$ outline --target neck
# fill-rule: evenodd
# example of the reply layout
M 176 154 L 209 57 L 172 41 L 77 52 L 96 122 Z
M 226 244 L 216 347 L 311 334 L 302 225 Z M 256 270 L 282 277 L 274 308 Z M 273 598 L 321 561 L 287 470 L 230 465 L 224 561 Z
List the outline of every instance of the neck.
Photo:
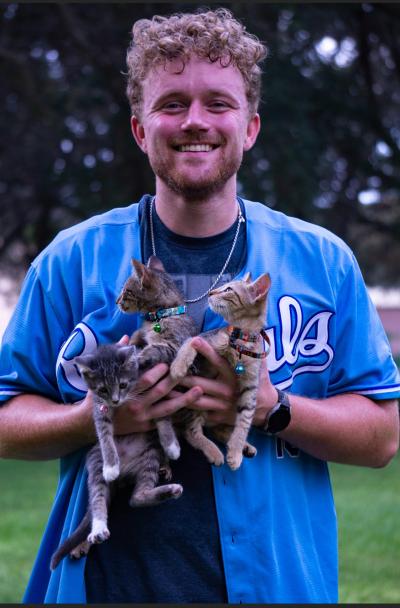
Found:
M 254 309 L 254 316 L 248 316 L 233 320 L 233 318 L 229 323 L 245 332 L 258 333 L 263 329 L 265 323 L 266 309 L 266 302 L 263 302 L 261 307 L 258 309 Z
M 155 206 L 157 213 L 162 222 L 172 231 L 183 236 L 194 237 L 207 237 L 216 235 L 228 229 L 236 221 L 238 206 L 236 195 L 236 179 L 226 183 L 223 189 L 197 200 L 188 199 L 183 195 L 171 191 L 162 181 L 157 178 Z

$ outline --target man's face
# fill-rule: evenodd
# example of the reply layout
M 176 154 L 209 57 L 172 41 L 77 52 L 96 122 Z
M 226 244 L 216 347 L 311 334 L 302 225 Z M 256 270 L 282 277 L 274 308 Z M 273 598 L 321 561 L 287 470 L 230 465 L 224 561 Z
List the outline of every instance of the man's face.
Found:
M 148 154 L 150 164 L 157 177 L 175 192 L 188 198 L 199 199 L 221 189 L 231 180 L 235 180 L 245 150 L 251 149 L 260 128 L 258 114 L 250 119 L 244 81 L 238 69 L 233 66 L 222 68 L 218 62 L 214 63 L 192 56 L 181 73 L 176 73 L 182 66 L 181 62 L 168 62 L 165 70 L 163 65 L 152 68 L 143 83 L 142 121 L 132 118 L 132 130 L 136 140 L 144 152 Z

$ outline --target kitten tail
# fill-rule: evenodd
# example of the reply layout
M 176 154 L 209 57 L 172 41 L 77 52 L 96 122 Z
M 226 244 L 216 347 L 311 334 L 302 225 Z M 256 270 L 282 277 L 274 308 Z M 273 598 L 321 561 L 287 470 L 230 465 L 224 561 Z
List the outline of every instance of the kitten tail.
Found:
M 86 539 L 90 531 L 91 527 L 91 518 L 88 510 L 78 527 L 63 543 L 56 551 L 51 558 L 50 567 L 52 571 L 56 568 L 62 559 L 67 555 L 79 544 Z

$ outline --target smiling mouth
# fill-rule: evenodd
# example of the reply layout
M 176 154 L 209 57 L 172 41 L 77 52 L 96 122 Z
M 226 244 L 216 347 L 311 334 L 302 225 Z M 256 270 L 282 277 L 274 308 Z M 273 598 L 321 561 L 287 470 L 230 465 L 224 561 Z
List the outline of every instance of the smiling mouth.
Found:
M 180 152 L 209 152 L 217 148 L 218 146 L 219 145 L 203 144 L 186 144 L 182 145 L 174 146 L 174 149 Z

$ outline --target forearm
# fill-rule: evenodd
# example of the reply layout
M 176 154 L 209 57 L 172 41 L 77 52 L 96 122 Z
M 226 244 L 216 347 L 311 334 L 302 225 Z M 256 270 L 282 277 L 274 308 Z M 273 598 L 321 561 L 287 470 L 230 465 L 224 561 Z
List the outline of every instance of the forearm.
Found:
M 278 435 L 310 455 L 323 460 L 364 466 L 379 467 L 386 465 L 396 453 L 399 443 L 399 421 L 397 401 L 393 400 L 377 403 L 363 396 L 355 394 L 343 394 L 326 399 L 318 400 L 293 395 L 289 395 L 292 413 L 292 417 L 289 427 Z M 268 410 L 258 411 L 255 424 L 260 423 L 262 417 Z
M 81 404 L 69 405 L 59 404 L 41 396 L 25 394 L 14 398 L 0 408 L 0 457 L 30 460 L 44 460 L 62 457 L 73 451 L 96 441 L 90 398 L 86 398 Z

